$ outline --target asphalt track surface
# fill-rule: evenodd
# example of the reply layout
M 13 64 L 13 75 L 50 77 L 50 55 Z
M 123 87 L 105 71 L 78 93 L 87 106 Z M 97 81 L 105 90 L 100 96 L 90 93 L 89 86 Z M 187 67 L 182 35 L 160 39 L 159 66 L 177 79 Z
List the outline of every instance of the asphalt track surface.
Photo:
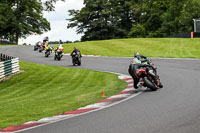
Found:
M 21 133 L 199 133 L 200 131 L 200 60 L 166 59 L 153 59 L 154 64 L 158 69 L 158 73 L 164 86 L 165 87 L 154 92 L 145 92 L 138 96 L 116 105 L 112 106 L 111 107 L 93 112 L 57 122 L 24 131 Z M 44 53 L 38 53 L 38 51 L 33 51 L 33 47 L 29 46 L 23 47 L 0 47 L 0 52 L 21 58 L 20 60 L 37 63 L 50 65 L 54 65 L 68 67 L 81 68 L 102 71 L 110 71 L 124 74 L 128 74 L 127 70 L 131 58 L 94 57 L 82 57 L 82 66 L 78 67 L 72 66 L 71 60 L 70 56 L 64 56 L 61 61 L 54 61 L 52 55 L 48 58 L 44 58 Z

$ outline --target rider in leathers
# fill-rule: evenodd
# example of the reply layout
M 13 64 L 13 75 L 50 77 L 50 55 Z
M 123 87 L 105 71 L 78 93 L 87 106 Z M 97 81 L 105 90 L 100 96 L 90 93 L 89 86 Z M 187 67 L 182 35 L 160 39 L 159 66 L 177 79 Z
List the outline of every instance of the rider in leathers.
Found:
M 129 66 L 128 73 L 129 71 L 129 73 L 132 77 L 134 81 L 134 88 L 136 89 L 138 88 L 137 84 L 139 83 L 139 79 L 141 78 L 137 78 L 135 73 L 137 69 L 140 69 L 142 67 L 146 67 L 147 70 L 150 65 L 151 67 L 155 72 L 156 76 L 157 74 L 156 69 L 153 67 L 151 61 L 147 59 L 148 58 L 144 56 L 139 54 L 137 51 L 134 55 L 134 57 Z M 160 86 L 162 89 L 162 85 L 160 82 Z
M 76 54 L 80 54 L 80 57 L 82 57 L 82 56 L 79 49 L 75 47 L 74 48 L 74 49 L 71 54 L 71 56 L 75 53 Z
M 129 73 L 132 77 L 134 81 L 133 85 L 134 83 L 134 88 L 136 89 L 139 87 L 137 86 L 139 82 L 139 78 L 137 78 L 135 73 L 137 69 L 141 68 L 139 67 L 145 67 L 149 65 L 145 64 L 142 64 L 140 60 L 137 59 L 139 58 L 134 57 L 129 66 L 129 67 L 128 71 Z

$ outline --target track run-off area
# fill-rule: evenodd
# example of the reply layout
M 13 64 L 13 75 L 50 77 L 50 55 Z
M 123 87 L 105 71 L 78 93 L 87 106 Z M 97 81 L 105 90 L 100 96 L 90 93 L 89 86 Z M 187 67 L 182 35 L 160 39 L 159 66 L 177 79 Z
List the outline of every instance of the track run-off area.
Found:
M 121 103 L 114 106 L 75 117 L 40 126 L 26 130 L 20 131 L 24 133 L 198 133 L 200 130 L 200 82 L 200 60 L 192 59 L 159 59 L 153 58 L 152 60 L 158 69 L 158 73 L 164 86 L 163 88 L 154 92 L 146 91 L 137 97 L 131 98 Z M 49 65 L 68 67 L 74 67 L 72 64 L 71 57 L 66 55 L 62 59 L 61 61 L 55 61 L 52 54 L 49 58 L 45 58 L 43 53 L 38 53 L 38 51 L 33 51 L 33 46 L 11 46 L 7 47 L 1 47 L 0 52 L 12 56 L 19 57 L 20 60 L 30 62 Z M 105 57 L 82 57 L 82 66 L 76 66 L 76 68 L 80 68 L 101 71 L 113 72 L 128 75 L 128 68 L 131 58 Z

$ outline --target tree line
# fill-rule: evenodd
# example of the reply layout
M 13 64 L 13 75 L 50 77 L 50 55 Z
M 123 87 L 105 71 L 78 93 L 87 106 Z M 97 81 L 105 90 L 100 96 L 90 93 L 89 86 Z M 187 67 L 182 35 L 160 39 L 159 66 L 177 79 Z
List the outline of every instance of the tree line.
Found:
M 58 0 L 8 0 L 1 0 L 0 3 L 0 39 L 7 39 L 12 42 L 14 42 L 18 44 L 18 39 L 27 37 L 28 35 L 37 34 L 41 34 L 46 31 L 50 30 L 50 24 L 47 20 L 47 19 L 43 17 L 43 13 L 44 11 L 48 11 L 49 12 L 54 11 L 54 5 Z M 64 0 L 59 0 L 62 1 L 66 1 Z
M 175 34 L 193 31 L 193 18 L 200 18 L 200 0 L 84 0 L 84 7 L 80 10 L 70 10 L 68 11 L 71 18 L 66 19 L 69 21 L 67 28 L 77 28 L 76 32 L 83 34 L 81 41 L 94 40 L 100 40 L 117 38 L 140 37 L 166 37 Z M 30 35 L 35 34 L 41 34 L 46 31 L 50 30 L 50 23 L 43 16 L 44 11 L 50 12 L 54 10 L 54 5 L 58 0 L 0 0 L 0 39 L 3 38 L 7 39 L 13 42 L 18 43 L 18 38 L 24 38 Z M 66 0 L 59 0 L 64 1 Z
M 81 39 L 82 41 L 93 40 L 100 40 L 117 38 L 140 37 L 167 37 L 171 35 L 180 33 L 189 32 L 193 31 L 193 18 L 200 18 L 200 0 L 84 0 L 84 7 L 80 10 L 70 10 L 68 11 L 71 18 L 67 19 L 69 21 L 68 28 L 72 28 L 76 27 L 76 32 L 84 34 Z

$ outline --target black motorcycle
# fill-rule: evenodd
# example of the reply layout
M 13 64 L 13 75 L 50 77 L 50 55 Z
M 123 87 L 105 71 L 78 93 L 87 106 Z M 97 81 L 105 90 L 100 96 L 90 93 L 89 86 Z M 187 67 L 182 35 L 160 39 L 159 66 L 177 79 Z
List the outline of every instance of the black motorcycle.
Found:
M 76 64 L 80 66 L 81 64 L 81 56 L 79 52 L 75 53 L 74 53 L 70 56 L 72 56 L 72 63 L 75 67 Z
M 61 60 L 62 56 L 63 56 L 62 51 L 55 51 L 54 60 Z
M 39 49 L 38 47 L 40 53 L 41 52 L 45 49 L 45 46 L 44 45 L 40 45 Z
M 34 51 L 38 50 L 40 46 L 41 45 L 35 45 L 34 47 Z

